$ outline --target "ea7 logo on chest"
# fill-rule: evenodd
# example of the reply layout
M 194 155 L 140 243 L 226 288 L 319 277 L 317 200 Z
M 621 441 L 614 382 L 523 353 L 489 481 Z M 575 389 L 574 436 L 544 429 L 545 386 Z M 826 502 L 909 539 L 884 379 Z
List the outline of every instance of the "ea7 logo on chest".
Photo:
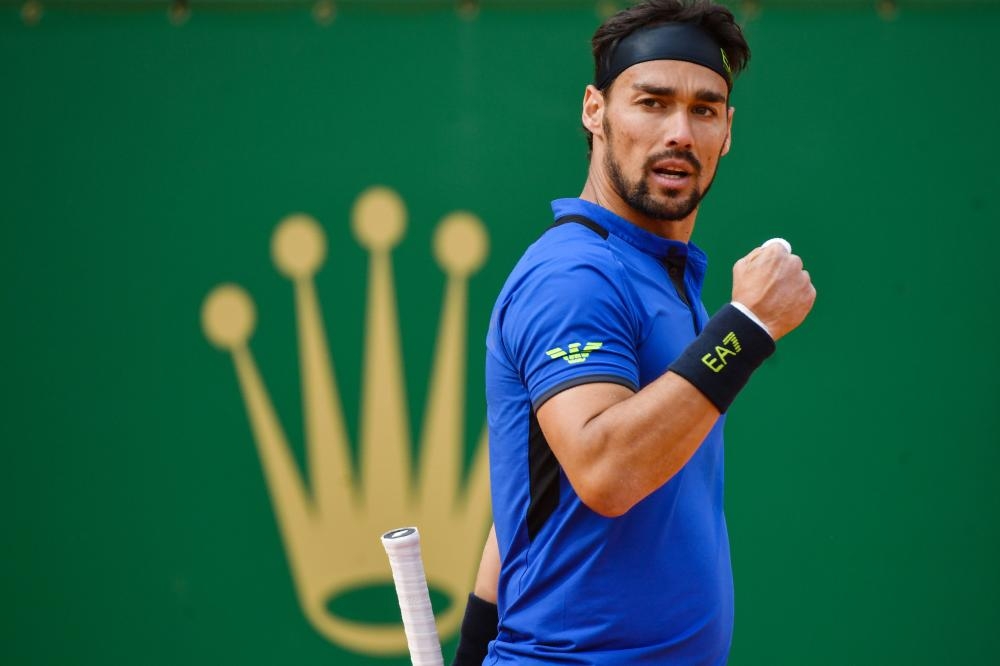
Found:
M 570 364 L 574 364 L 581 363 L 587 360 L 591 352 L 599 349 L 603 346 L 603 342 L 588 342 L 584 344 L 577 342 L 568 344 L 568 351 L 564 350 L 560 347 L 553 348 L 544 352 L 553 360 L 561 358 Z
M 723 338 L 722 345 L 715 346 L 715 354 L 709 353 L 704 355 L 701 360 L 707 366 L 715 373 L 722 371 L 727 365 L 726 357 L 738 354 L 741 350 L 741 346 L 734 332 L 730 332 Z

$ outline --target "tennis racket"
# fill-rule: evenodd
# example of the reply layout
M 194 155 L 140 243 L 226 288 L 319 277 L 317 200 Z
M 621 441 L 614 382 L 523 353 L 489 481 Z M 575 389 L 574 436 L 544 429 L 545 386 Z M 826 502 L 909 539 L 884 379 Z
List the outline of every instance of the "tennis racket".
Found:
M 443 659 L 421 556 L 419 532 L 416 527 L 407 527 L 389 531 L 382 535 L 381 540 L 389 559 L 411 660 L 413 666 L 443 666 Z

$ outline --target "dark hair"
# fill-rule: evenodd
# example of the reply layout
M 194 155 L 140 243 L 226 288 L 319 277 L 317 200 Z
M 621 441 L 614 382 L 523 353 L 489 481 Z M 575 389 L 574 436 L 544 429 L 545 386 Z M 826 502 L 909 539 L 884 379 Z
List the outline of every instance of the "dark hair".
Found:
M 608 65 L 615 48 L 621 40 L 638 29 L 670 22 L 688 22 L 697 24 L 711 36 L 723 51 L 730 66 L 733 80 L 747 65 L 750 58 L 750 49 L 734 16 L 728 8 L 708 0 L 646 0 L 612 15 L 595 32 L 592 39 L 592 49 L 595 66 L 595 80 L 602 65 Z M 593 136 L 588 130 L 588 146 L 592 147 Z M 613 80 L 601 91 L 606 93 L 613 85 Z

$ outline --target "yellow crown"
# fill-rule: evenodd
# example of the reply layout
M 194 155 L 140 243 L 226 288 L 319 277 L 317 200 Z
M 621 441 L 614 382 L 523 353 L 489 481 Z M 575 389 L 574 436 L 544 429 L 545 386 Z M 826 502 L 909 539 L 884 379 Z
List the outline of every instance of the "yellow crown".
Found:
M 234 284 L 219 285 L 208 294 L 202 306 L 202 327 L 210 342 L 231 354 L 302 610 L 312 625 L 332 642 L 362 653 L 385 655 L 406 653 L 406 641 L 401 626 L 361 622 L 331 613 L 327 603 L 341 593 L 392 581 L 378 537 L 384 530 L 412 523 L 420 526 L 428 583 L 452 601 L 437 619 L 439 634 L 446 639 L 456 633 L 479 559 L 490 514 L 485 427 L 477 443 L 466 482 L 462 483 L 464 396 L 469 276 L 482 266 L 488 251 L 488 238 L 481 220 L 466 212 L 453 212 L 440 222 L 434 235 L 434 254 L 447 279 L 419 449 L 419 468 L 412 474 L 408 413 L 390 252 L 405 234 L 406 212 L 401 198 L 390 189 L 375 186 L 358 197 L 352 210 L 352 228 L 357 240 L 370 253 L 357 470 L 352 464 L 349 443 L 314 279 L 326 256 L 326 234 L 313 218 L 298 213 L 281 220 L 272 237 L 271 250 L 275 267 L 294 283 L 309 483 L 302 480 L 284 432 L 248 344 L 255 325 L 255 305 L 245 290 Z

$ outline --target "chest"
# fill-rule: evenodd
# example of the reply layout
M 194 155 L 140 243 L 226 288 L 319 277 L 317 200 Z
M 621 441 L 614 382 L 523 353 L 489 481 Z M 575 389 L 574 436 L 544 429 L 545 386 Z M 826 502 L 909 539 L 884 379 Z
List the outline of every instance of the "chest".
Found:
M 701 301 L 700 286 L 682 272 L 671 274 L 671 267 L 665 262 L 643 257 L 638 260 L 633 260 L 627 269 L 634 291 L 637 316 L 637 333 L 636 348 L 641 386 L 645 386 L 661 375 L 701 331 L 709 317 Z

